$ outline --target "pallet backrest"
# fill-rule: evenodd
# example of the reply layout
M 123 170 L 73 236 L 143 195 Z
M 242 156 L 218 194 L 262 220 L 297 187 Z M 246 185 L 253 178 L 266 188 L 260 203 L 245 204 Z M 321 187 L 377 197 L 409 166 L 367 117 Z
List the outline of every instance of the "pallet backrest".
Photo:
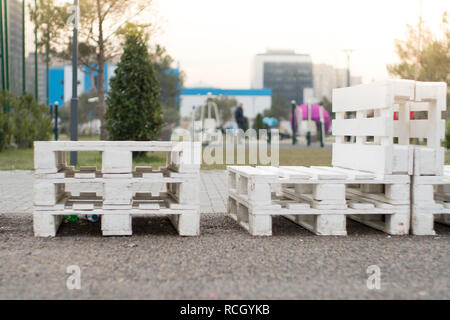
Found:
M 426 139 L 426 147 L 433 149 L 437 153 L 441 152 L 440 144 L 445 134 L 445 122 L 441 116 L 442 111 L 446 110 L 446 100 L 447 88 L 446 83 L 428 82 L 417 82 L 410 80 L 390 80 L 381 82 L 333 90 L 333 111 L 337 115 L 333 123 L 333 135 L 337 138 L 333 148 L 333 165 L 353 169 L 364 170 L 388 174 L 397 173 L 407 173 L 412 174 L 412 152 L 408 148 L 412 138 Z

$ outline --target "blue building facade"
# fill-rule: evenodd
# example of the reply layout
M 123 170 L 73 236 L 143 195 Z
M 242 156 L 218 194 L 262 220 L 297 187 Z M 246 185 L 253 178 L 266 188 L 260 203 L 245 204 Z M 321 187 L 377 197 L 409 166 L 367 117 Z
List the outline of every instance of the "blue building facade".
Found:
M 72 65 L 63 65 L 59 66 L 51 67 L 49 71 L 49 103 L 53 105 L 58 102 L 59 106 L 63 106 L 65 103 L 69 102 L 72 96 Z M 88 92 L 93 89 L 93 80 L 97 88 L 98 84 L 98 71 L 93 71 L 92 77 L 87 68 L 82 69 L 84 70 L 79 70 L 78 75 L 78 94 L 79 96 L 86 92 Z M 115 64 L 105 64 L 105 91 L 108 92 L 110 79 L 114 76 Z

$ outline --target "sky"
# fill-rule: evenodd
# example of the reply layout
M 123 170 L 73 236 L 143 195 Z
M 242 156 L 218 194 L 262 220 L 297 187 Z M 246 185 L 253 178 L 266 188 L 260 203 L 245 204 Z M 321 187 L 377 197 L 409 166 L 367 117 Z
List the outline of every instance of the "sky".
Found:
M 228 0 L 153 0 L 152 15 L 157 16 L 156 21 L 160 31 L 153 37 L 153 41 L 162 44 L 179 64 L 186 75 L 186 86 L 196 86 L 201 84 L 224 88 L 249 88 L 251 81 L 251 63 L 255 54 L 264 52 L 268 49 L 293 49 L 298 53 L 306 53 L 312 56 L 313 63 L 325 63 L 344 68 L 347 64 L 343 49 L 354 49 L 351 59 L 351 74 L 362 76 L 365 83 L 388 78 L 385 65 L 395 62 L 394 39 L 405 39 L 406 24 L 417 24 L 420 10 L 419 0 Z M 442 14 L 446 10 L 450 12 L 450 0 L 422 0 L 422 15 L 425 23 L 436 35 L 441 29 Z

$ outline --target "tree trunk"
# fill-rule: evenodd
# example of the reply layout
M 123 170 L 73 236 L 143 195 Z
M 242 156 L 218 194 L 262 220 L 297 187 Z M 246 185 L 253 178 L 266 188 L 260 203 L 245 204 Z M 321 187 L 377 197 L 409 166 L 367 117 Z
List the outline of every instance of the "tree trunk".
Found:
M 105 127 L 104 122 L 104 116 L 106 112 L 105 95 L 105 78 L 104 74 L 105 70 L 105 64 L 104 59 L 99 58 L 99 62 L 98 81 L 98 86 L 97 90 L 98 94 L 98 103 L 100 114 L 101 125 L 100 134 L 100 139 L 102 140 L 106 140 L 107 136 Z
M 97 86 L 95 82 L 94 70 L 93 72 L 92 70 L 89 74 L 89 78 L 90 78 L 92 84 L 92 88 L 95 92 L 95 93 L 99 94 L 97 92 Z
M 98 73 L 98 86 L 97 90 L 98 96 L 98 104 L 101 124 L 100 133 L 100 140 L 106 140 L 107 136 L 106 129 L 104 123 L 104 116 L 106 112 L 105 95 L 105 54 L 103 32 L 103 26 L 102 7 L 100 4 L 100 0 L 97 0 L 97 10 L 99 22 L 98 26 L 99 30 L 98 47 L 99 45 L 98 60 L 98 64 L 99 68 Z

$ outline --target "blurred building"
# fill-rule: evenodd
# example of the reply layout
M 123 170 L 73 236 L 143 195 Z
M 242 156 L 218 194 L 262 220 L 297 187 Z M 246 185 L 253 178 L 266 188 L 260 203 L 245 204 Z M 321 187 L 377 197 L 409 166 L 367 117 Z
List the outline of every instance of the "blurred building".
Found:
M 50 68 L 49 73 L 49 101 L 51 105 L 58 101 L 60 107 L 72 99 L 72 64 L 65 64 L 63 65 L 55 65 Z M 98 87 L 98 72 L 89 73 L 86 69 L 78 69 L 78 94 L 79 96 L 86 92 L 90 92 L 94 87 Z M 109 81 L 115 75 L 116 63 L 105 64 L 105 91 L 107 92 L 109 88 Z
M 313 88 L 312 61 L 311 56 L 307 54 L 298 54 L 291 50 L 269 50 L 265 53 L 259 54 L 255 56 L 252 68 L 253 79 L 252 80 L 252 88 L 257 89 L 270 88 L 274 94 L 282 94 L 288 102 L 295 100 L 299 103 L 306 102 L 304 98 L 304 90 Z
M 335 88 L 341 88 L 347 86 L 347 69 L 337 69 L 330 65 L 326 64 L 313 64 L 313 73 L 314 95 L 316 99 L 321 100 L 324 96 L 331 102 L 332 94 L 332 90 Z M 350 82 L 352 86 L 357 85 L 362 83 L 362 78 L 359 76 L 351 76 Z
M 227 97 L 236 99 L 238 103 L 243 103 L 244 115 L 251 120 L 255 118 L 258 113 L 262 114 L 265 110 L 269 110 L 271 108 L 272 100 L 272 89 L 228 89 L 206 88 L 186 88 L 182 90 L 180 100 L 180 117 L 190 117 L 192 114 L 193 107 L 197 107 L 206 104 L 206 101 L 209 95 L 212 97 Z
M 24 53 L 23 38 L 22 1 L 18 0 L 8 0 L 10 1 L 1 2 L 2 4 L 6 3 L 6 9 L 2 6 L 2 14 L 1 21 L 3 28 L 3 33 L 0 38 L 3 42 L 3 47 L 4 53 L 2 59 L 5 65 L 4 70 L 3 69 L 3 64 L 0 62 L 0 71 L 2 76 L 0 77 L 1 87 L 2 88 L 8 89 L 15 94 L 22 95 L 23 91 L 23 59 Z M 9 73 L 9 82 L 7 74 L 7 73 Z M 8 68 L 6 67 L 6 63 L 8 63 Z M 5 23 L 7 20 L 7 26 Z M 5 79 L 3 84 L 3 78 Z
M 47 99 L 46 80 L 47 78 L 46 73 L 46 69 L 45 56 L 41 54 L 38 54 L 38 75 L 37 79 L 38 89 L 38 101 L 43 104 L 47 104 Z M 26 92 L 35 96 L 36 89 L 35 86 L 36 79 L 35 76 L 35 53 L 30 53 L 26 59 Z

